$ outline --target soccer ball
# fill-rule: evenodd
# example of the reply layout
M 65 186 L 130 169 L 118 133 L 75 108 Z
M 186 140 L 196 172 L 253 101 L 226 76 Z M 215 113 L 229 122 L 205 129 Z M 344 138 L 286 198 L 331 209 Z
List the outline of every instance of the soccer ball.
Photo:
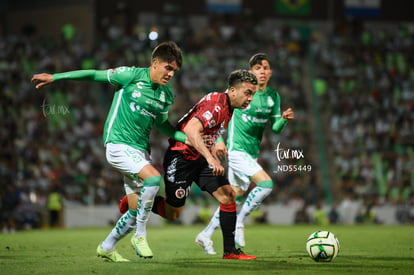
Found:
M 306 244 L 306 250 L 309 256 L 314 260 L 318 262 L 330 262 L 334 260 L 338 254 L 340 246 L 339 241 L 332 232 L 319 230 L 312 233 L 308 238 Z

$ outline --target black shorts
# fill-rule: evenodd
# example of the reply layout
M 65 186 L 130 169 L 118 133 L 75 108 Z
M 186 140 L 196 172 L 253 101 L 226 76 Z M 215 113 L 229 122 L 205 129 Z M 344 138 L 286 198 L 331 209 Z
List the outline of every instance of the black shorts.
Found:
M 211 194 L 221 186 L 229 184 L 226 176 L 214 176 L 210 167 L 203 156 L 196 160 L 188 160 L 183 157 L 182 151 L 167 150 L 164 159 L 164 170 L 165 172 L 164 177 L 166 197 L 167 203 L 174 207 L 179 207 L 183 206 L 190 191 L 191 185 L 194 181 L 199 186 L 201 190 L 206 191 Z

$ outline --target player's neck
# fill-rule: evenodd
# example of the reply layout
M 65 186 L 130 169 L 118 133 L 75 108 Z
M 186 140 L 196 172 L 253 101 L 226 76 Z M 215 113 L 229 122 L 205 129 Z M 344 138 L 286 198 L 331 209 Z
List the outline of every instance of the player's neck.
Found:
M 257 92 L 264 92 L 266 90 L 267 86 L 268 85 L 258 85 L 257 88 Z

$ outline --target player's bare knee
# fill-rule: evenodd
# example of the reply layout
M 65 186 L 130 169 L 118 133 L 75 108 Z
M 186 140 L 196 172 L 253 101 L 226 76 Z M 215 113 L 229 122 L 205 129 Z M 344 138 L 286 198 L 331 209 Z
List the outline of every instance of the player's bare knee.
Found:
M 214 192 L 212 194 L 218 201 L 220 203 L 225 204 L 230 203 L 234 203 L 236 200 L 236 195 L 234 191 L 229 185 L 224 185 L 226 186 L 222 186 L 219 188 Z
M 231 188 L 227 188 L 223 189 L 225 190 L 225 195 L 230 198 L 230 199 L 235 201 L 236 196 L 236 192 L 230 187 Z

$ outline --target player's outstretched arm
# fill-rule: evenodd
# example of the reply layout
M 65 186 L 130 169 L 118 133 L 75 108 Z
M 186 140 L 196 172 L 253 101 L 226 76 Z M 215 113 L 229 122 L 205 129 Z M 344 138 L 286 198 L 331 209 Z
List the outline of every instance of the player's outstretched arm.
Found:
M 55 81 L 62 80 L 72 80 L 87 81 L 108 82 L 107 70 L 79 70 L 77 71 L 73 71 L 61 73 L 50 74 L 46 73 L 36 74 L 32 77 L 31 81 L 35 84 L 36 90 Z
M 167 113 L 164 113 L 157 117 L 155 121 L 155 127 L 161 132 L 167 136 L 176 140 L 184 143 L 191 146 L 190 142 L 189 141 L 184 133 L 180 131 L 177 131 L 169 122 Z

